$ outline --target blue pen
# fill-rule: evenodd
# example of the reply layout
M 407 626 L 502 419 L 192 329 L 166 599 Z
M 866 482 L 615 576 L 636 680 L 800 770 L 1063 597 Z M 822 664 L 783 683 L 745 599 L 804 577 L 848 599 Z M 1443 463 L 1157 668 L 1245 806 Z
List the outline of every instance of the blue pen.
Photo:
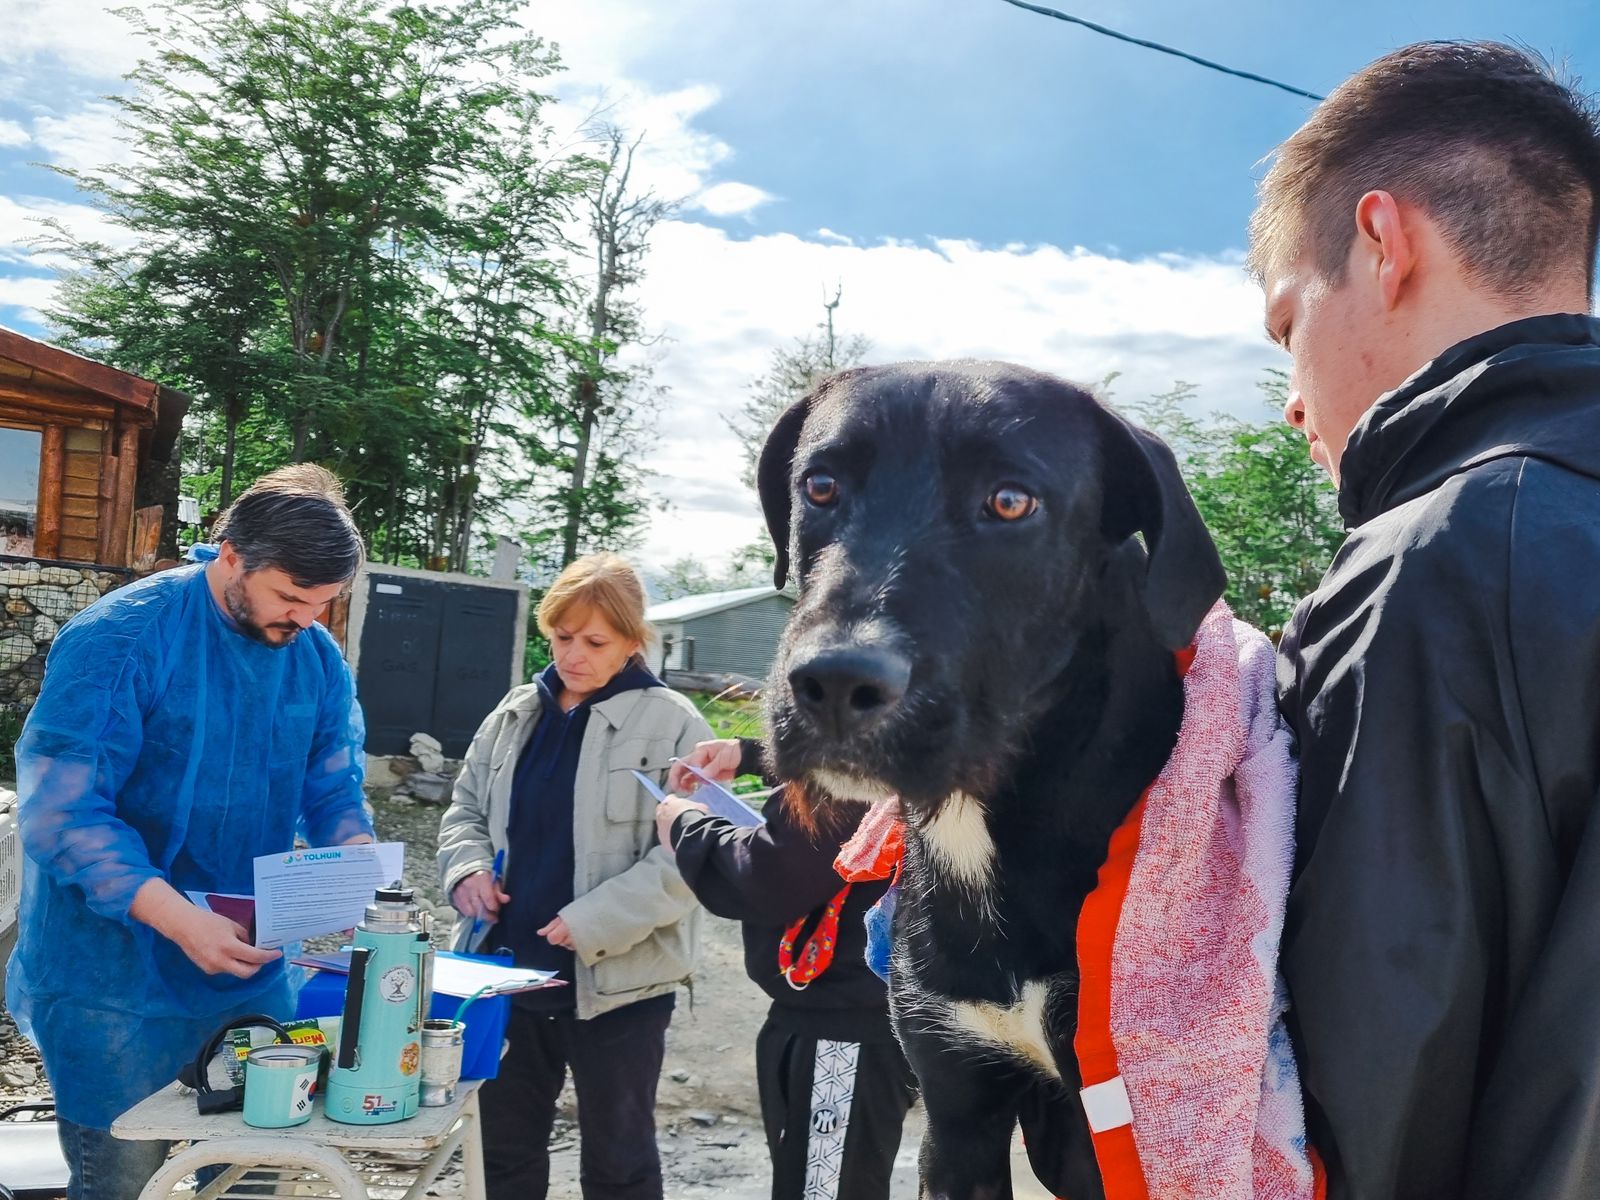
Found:
M 496 854 L 493 862 L 492 873 L 492 881 L 497 890 L 501 881 L 506 851 L 502 847 Z M 475 918 L 469 934 L 467 948 L 470 952 L 475 943 L 483 922 L 482 916 Z

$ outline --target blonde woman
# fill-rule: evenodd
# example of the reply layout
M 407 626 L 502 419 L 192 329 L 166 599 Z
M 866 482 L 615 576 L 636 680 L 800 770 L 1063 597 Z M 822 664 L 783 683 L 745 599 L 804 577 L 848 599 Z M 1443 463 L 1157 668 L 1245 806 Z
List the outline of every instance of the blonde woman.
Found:
M 641 651 L 653 635 L 644 618 L 645 592 L 633 567 L 615 555 L 599 554 L 573 562 L 548 591 L 537 612 L 539 628 L 550 640 L 553 662 L 533 684 L 514 689 L 482 724 L 469 750 L 440 829 L 439 866 L 443 886 L 458 914 L 457 950 L 509 950 L 519 965 L 555 970 L 569 985 L 515 997 L 506 1057 L 482 1093 L 484 1147 L 490 1199 L 541 1200 L 549 1185 L 548 1145 L 557 1099 L 570 1065 L 579 1099 L 582 1189 L 586 1200 L 661 1200 L 662 1186 L 654 1123 L 656 1089 L 677 985 L 689 976 L 697 955 L 699 911 L 669 852 L 656 845 L 653 801 L 630 772 L 637 769 L 664 780 L 668 762 L 711 734 L 691 702 L 666 688 L 646 669 Z

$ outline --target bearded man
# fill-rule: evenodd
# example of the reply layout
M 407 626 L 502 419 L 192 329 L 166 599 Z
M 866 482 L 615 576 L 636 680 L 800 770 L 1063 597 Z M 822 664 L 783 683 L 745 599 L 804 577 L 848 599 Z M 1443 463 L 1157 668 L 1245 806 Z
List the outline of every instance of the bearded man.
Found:
M 251 893 L 255 856 L 289 851 L 298 833 L 319 847 L 373 840 L 362 796 L 363 726 L 351 676 L 334 640 L 315 620 L 346 587 L 363 562 L 363 544 L 333 475 L 299 464 L 267 474 L 223 514 L 194 564 L 154 575 L 102 598 L 68 623 L 52 645 L 41 690 L 17 745 L 20 832 L 27 857 L 18 942 L 7 976 L 7 1004 L 21 1027 L 40 1047 L 55 1099 L 72 1200 L 132 1200 L 168 1152 L 164 1143 L 118 1141 L 108 1132 L 114 1117 L 171 1081 L 210 1031 L 228 1018 L 251 1012 L 292 1017 L 293 1001 L 280 952 L 256 948 L 239 924 L 189 902 L 184 892 Z

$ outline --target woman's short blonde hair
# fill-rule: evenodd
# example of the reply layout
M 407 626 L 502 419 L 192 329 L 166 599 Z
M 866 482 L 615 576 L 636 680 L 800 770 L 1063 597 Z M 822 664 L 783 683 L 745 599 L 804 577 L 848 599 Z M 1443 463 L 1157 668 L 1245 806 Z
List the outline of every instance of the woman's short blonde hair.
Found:
M 645 618 L 646 593 L 640 577 L 628 561 L 612 553 L 599 553 L 577 559 L 564 569 L 545 594 L 537 611 L 537 626 L 547 639 L 557 625 L 565 623 L 568 617 L 590 610 L 598 611 L 624 640 L 648 644 L 655 640 L 656 634 Z

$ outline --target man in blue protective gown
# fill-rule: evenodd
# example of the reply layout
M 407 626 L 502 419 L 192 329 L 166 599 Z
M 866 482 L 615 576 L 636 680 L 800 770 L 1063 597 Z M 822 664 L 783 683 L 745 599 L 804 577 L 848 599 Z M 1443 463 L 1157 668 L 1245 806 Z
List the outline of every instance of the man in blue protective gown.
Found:
M 194 564 L 150 577 L 103 598 L 64 627 L 49 654 L 43 687 L 17 745 L 21 835 L 26 856 L 19 941 L 8 972 L 6 1004 L 39 1046 L 56 1099 L 62 1145 L 72 1170 L 71 1200 L 120 1200 L 136 1196 L 166 1155 L 162 1143 L 117 1141 L 107 1132 L 115 1116 L 173 1080 L 207 1034 L 226 1018 L 257 1010 L 286 1019 L 294 1007 L 280 952 L 256 949 L 237 923 L 189 903 L 185 890 L 251 893 L 253 857 L 291 849 L 298 831 L 314 846 L 373 840 L 361 793 L 363 728 L 350 674 L 333 639 L 315 620 L 347 585 L 363 561 L 362 543 L 336 480 L 320 468 L 302 465 L 277 470 L 246 491 L 215 525 L 215 546 L 199 547 Z

